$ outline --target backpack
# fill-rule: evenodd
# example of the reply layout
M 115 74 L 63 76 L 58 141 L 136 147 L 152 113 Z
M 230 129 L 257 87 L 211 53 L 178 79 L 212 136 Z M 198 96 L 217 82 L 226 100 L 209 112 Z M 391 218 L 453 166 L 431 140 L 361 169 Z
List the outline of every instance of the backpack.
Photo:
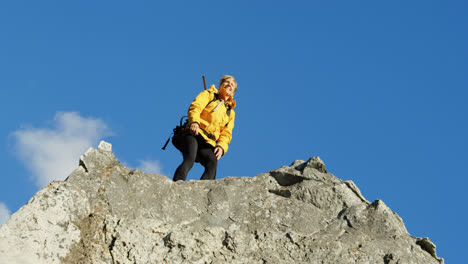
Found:
M 169 142 L 172 137 L 173 136 L 178 135 L 184 132 L 186 126 L 188 122 L 188 116 L 185 116 L 181 117 L 179 126 L 176 126 L 173 130 L 173 131 L 167 140 L 162 148 L 162 150 L 165 150 Z M 186 122 L 182 123 L 184 119 L 186 120 L 184 121 Z

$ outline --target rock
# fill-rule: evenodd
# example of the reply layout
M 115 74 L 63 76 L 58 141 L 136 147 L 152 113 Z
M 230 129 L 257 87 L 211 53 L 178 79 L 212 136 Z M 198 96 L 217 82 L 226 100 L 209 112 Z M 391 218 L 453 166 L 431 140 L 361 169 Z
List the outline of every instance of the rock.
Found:
M 66 182 L 53 182 L 41 190 L 24 206 L 19 211 L 12 215 L 8 223 L 0 227 L 0 263 L 60 263 L 60 259 L 65 257 L 69 253 L 72 246 L 80 241 L 81 237 L 81 231 L 76 224 L 82 219 L 86 217 L 90 210 L 88 199 L 83 191 L 78 190 Z
M 443 259 L 437 257 L 434 244 L 427 238 L 413 238 L 407 231 L 401 218 L 380 200 L 372 202 L 367 201 L 352 181 L 343 181 L 326 171 L 323 161 L 316 156 L 307 161 L 297 160 L 290 165 L 252 177 L 229 177 L 213 181 L 174 182 L 162 175 L 145 173 L 138 170 L 131 170 L 121 165 L 112 152 L 112 145 L 103 141 L 97 149 L 90 149 L 80 158 L 79 165 L 64 182 L 54 182 L 40 191 L 5 224 L 0 227 L 0 263 L 246 263 L 443 263 Z

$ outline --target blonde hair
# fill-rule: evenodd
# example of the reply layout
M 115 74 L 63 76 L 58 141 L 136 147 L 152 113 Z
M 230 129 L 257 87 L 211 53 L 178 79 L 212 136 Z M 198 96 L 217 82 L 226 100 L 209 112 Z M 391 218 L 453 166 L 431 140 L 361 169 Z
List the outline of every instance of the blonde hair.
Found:
M 223 75 L 220 80 L 219 80 L 217 84 L 218 84 L 218 87 L 225 81 L 229 79 L 232 79 L 234 82 L 235 86 L 234 88 L 234 92 L 238 91 L 237 90 L 237 83 L 234 77 L 230 75 Z

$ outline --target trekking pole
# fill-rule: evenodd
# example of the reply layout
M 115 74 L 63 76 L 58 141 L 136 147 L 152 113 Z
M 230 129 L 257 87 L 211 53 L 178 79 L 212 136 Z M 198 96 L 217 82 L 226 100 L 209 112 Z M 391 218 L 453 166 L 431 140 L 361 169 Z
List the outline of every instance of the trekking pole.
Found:
M 206 90 L 206 84 L 205 77 L 203 74 L 202 77 L 204 85 L 204 90 Z

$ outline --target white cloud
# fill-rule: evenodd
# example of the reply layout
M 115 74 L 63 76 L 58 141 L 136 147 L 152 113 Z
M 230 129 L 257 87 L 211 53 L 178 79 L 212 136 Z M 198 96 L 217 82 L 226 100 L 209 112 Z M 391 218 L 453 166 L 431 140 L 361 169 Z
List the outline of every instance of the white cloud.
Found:
M 161 174 L 162 172 L 162 167 L 159 161 L 157 160 L 139 160 L 140 165 L 137 168 L 142 171 L 146 173 L 155 174 Z
M 31 170 L 33 178 L 38 186 L 42 187 L 54 180 L 63 180 L 78 166 L 79 158 L 90 147 L 96 146 L 101 138 L 111 134 L 106 124 L 101 119 L 85 118 L 74 112 L 59 112 L 54 116 L 53 128 L 35 128 L 21 129 L 12 133 L 16 141 L 16 150 L 19 157 L 24 163 L 27 168 Z
M 9 218 L 11 213 L 8 209 L 6 205 L 4 203 L 0 202 L 0 226 L 4 224 Z

